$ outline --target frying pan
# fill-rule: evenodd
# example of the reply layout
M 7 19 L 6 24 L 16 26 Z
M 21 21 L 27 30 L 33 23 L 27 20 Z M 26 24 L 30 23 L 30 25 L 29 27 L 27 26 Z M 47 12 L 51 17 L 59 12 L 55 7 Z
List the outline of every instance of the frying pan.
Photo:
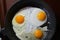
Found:
M 5 20 L 5 33 L 10 40 L 21 40 L 18 38 L 17 37 L 14 31 L 13 32 L 12 20 L 15 14 L 21 9 L 25 7 L 35 7 L 43 9 L 47 14 L 48 20 L 48 22 L 50 22 L 48 26 L 48 29 L 51 30 L 47 32 L 47 36 L 42 40 L 51 40 L 51 39 L 55 32 L 56 25 L 56 21 L 54 12 L 52 10 L 44 1 L 40 0 L 21 0 L 15 4 L 11 7 L 7 13 Z

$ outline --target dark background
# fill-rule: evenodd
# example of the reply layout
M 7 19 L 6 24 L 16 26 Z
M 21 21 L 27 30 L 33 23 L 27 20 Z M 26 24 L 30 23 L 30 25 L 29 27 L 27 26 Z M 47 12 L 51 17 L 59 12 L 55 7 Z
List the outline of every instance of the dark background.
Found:
M 59 27 L 60 23 L 60 0 L 44 0 L 53 10 L 56 16 L 56 18 L 57 22 L 55 23 L 57 23 L 55 35 L 54 35 L 52 40 L 60 40 L 60 25 Z M 6 13 L 12 5 L 19 1 L 20 0 L 0 0 L 0 22 L 2 29 L 4 26 L 4 22 L 6 14 Z

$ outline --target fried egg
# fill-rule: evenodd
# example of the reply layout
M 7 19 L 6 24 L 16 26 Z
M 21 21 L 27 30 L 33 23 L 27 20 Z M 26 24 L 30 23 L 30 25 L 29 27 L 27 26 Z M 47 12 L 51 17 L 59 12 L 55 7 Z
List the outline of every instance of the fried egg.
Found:
M 15 35 L 22 40 L 37 40 L 44 39 L 46 37 L 47 33 L 43 31 L 45 31 L 47 30 L 44 28 L 41 28 L 43 29 L 39 28 L 41 29 L 37 28 L 36 29 L 28 33 L 27 34 L 25 30 L 18 34 Z M 45 30 L 42 30 L 44 29 L 45 29 Z
M 29 9 L 23 10 L 24 9 L 20 10 L 15 14 L 15 15 L 12 20 L 13 30 L 14 28 L 15 33 L 17 33 L 22 32 L 22 30 L 26 27 L 25 24 L 26 26 L 27 16 L 28 15 L 27 12 L 28 14 L 27 10 Z
M 43 29 L 43 28 L 40 27 L 39 26 L 43 25 L 47 21 L 47 16 L 46 13 L 41 9 L 40 8 L 35 8 L 35 7 L 26 7 L 22 9 L 16 13 L 12 20 L 13 29 L 16 34 L 16 35 L 19 39 L 21 39 L 21 40 L 39 40 L 44 37 L 44 35 L 46 35 Z M 39 28 L 38 27 L 39 27 Z M 45 28 L 44 29 L 45 29 Z
M 25 21 L 25 16 L 22 12 L 22 15 L 20 12 L 19 14 L 15 15 L 12 21 L 12 24 L 15 26 L 20 26 L 24 25 L 24 24 L 26 20 Z
M 43 25 L 47 20 L 47 16 L 45 12 L 41 9 L 37 8 L 34 8 L 32 14 L 31 12 L 30 20 L 33 25 L 38 26 Z

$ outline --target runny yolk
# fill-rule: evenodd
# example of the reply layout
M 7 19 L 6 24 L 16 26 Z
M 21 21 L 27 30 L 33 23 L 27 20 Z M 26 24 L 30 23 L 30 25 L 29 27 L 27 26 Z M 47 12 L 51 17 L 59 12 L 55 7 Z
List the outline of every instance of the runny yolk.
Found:
M 39 13 L 38 11 L 37 18 L 38 20 L 43 21 L 46 19 L 46 13 L 41 11 Z
M 35 29 L 34 36 L 39 39 L 43 36 L 43 32 L 41 30 L 37 29 L 36 31 Z
M 15 19 L 17 23 L 22 24 L 24 21 L 24 16 L 22 15 L 18 15 L 18 17 L 17 15 Z

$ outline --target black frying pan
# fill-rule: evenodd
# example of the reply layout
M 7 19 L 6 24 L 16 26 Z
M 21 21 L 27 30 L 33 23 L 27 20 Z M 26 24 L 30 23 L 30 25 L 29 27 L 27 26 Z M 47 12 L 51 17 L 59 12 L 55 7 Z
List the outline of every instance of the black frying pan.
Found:
M 12 24 L 12 20 L 15 14 L 21 9 L 28 6 L 31 7 L 29 6 L 34 7 L 35 7 L 43 9 L 47 14 L 48 20 L 48 22 L 50 22 L 48 26 L 48 29 L 52 31 L 47 32 L 47 35 L 44 40 L 51 40 L 51 39 L 54 34 L 56 25 L 56 21 L 55 16 L 53 12 L 49 6 L 44 2 L 41 0 L 22 0 L 18 2 L 11 7 L 8 12 L 6 16 L 5 23 L 5 33 L 8 37 L 10 40 L 20 40 L 20 39 L 16 37 L 14 30 L 13 32 Z

